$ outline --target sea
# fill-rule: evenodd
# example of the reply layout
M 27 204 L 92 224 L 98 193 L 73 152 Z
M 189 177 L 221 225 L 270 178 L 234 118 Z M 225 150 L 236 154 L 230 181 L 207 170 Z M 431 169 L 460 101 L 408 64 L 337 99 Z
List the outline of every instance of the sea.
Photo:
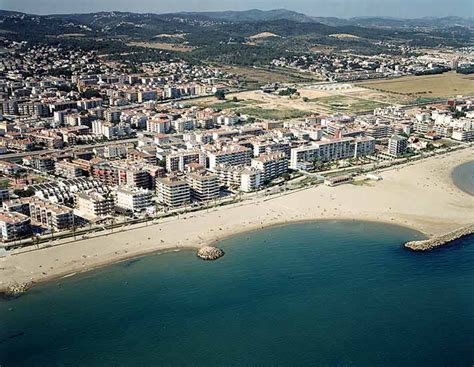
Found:
M 94 271 L 38 285 L 19 298 L 0 302 L 0 366 L 331 366 L 472 366 L 474 362 L 474 236 L 455 241 L 452 245 L 424 253 L 411 252 L 403 247 L 405 241 L 424 238 L 420 232 L 390 224 L 358 221 L 317 221 L 280 226 L 242 234 L 220 241 L 217 245 L 225 251 L 225 257 L 213 262 L 200 261 L 192 251 L 161 253 L 119 263 Z

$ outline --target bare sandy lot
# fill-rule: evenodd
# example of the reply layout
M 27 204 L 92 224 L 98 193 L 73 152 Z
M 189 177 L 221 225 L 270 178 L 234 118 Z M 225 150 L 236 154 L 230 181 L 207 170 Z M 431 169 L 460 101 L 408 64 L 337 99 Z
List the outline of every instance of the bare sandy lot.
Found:
M 419 97 L 441 97 L 445 98 L 460 95 L 470 95 L 474 94 L 474 75 L 468 75 L 458 74 L 454 72 L 446 72 L 448 73 L 426 76 L 411 76 L 387 80 L 379 80 L 359 82 L 355 84 L 364 87 L 373 88 L 384 92 L 393 93 L 398 93 L 404 95 L 413 95 Z

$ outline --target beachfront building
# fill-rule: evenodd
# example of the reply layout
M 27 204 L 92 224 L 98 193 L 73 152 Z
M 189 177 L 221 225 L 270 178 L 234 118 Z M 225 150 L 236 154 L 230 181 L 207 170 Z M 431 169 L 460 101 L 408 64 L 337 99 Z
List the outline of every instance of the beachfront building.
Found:
M 12 212 L 0 211 L 0 230 L 2 241 L 10 241 L 20 239 L 30 235 L 31 233 L 30 218 L 25 215 L 20 213 Z
M 109 192 L 105 193 L 101 193 L 94 190 L 83 192 L 76 194 L 76 206 L 78 215 L 86 219 L 95 220 L 99 218 L 103 218 L 109 216 L 113 214 L 115 205 L 115 200 L 113 195 Z
M 268 182 L 282 175 L 288 171 L 288 167 L 289 163 L 285 153 L 283 152 L 275 152 L 273 153 L 265 154 L 261 154 L 259 157 L 252 159 L 251 166 L 258 170 L 262 171 L 262 178 L 264 182 Z
M 452 137 L 454 140 L 461 141 L 474 141 L 474 125 L 473 123 L 473 128 L 470 130 L 461 129 L 455 130 L 452 133 Z
M 26 199 L 29 204 L 29 210 L 30 216 L 34 224 L 37 224 L 43 227 L 51 230 L 60 231 L 70 228 L 74 225 L 74 215 L 72 209 L 62 205 L 55 204 L 39 198 L 33 197 Z
M 144 211 L 148 208 L 153 205 L 152 192 L 149 190 L 137 188 L 119 188 L 116 194 L 117 200 L 116 204 L 119 208 L 130 211 L 133 213 L 139 213 Z
M 53 181 L 31 185 L 29 187 L 35 192 L 35 196 L 44 199 L 53 203 L 65 203 L 74 201 L 76 193 L 92 189 L 101 190 L 106 190 L 106 186 L 98 181 L 82 177 L 78 178 L 75 178 Z
M 353 180 L 352 176 L 348 175 L 341 175 L 343 176 L 327 177 L 324 181 L 325 185 L 330 186 L 336 186 L 351 182 L 353 181 Z
M 399 135 L 394 135 L 389 139 L 388 146 L 388 151 L 391 156 L 396 157 L 404 154 L 407 150 L 407 138 L 404 137 Z
M 308 164 L 314 163 L 316 161 L 326 162 L 340 159 L 355 158 L 362 156 L 373 154 L 375 150 L 375 139 L 371 137 L 360 137 L 356 138 L 350 137 L 345 137 L 343 138 L 329 139 L 308 145 L 295 148 L 291 150 L 290 167 L 293 169 L 304 169 L 308 168 Z
M 266 154 L 276 152 L 284 152 L 289 160 L 290 156 L 290 152 L 291 150 L 289 142 L 280 142 L 263 140 L 263 141 L 256 138 L 251 142 L 253 149 L 253 153 L 254 157 L 258 157 L 261 154 Z
M 226 187 L 230 190 L 248 192 L 258 190 L 263 184 L 262 171 L 259 170 L 250 166 L 230 166 L 221 164 L 216 166 L 216 170 L 215 171 L 219 178 L 219 182 L 221 186 Z
M 169 207 L 178 207 L 190 203 L 191 199 L 190 190 L 189 184 L 185 180 L 180 178 L 176 176 L 169 176 L 171 177 L 157 178 L 156 181 L 156 190 L 158 202 L 159 202 Z
M 231 145 L 227 145 L 216 151 L 210 151 L 207 153 L 209 161 L 209 168 L 211 171 L 215 171 L 218 164 L 223 164 L 231 166 L 243 166 L 250 165 L 252 154 L 252 150 L 240 145 L 233 144 Z
M 250 192 L 258 190 L 264 184 L 263 172 L 255 168 L 247 167 L 241 172 L 241 176 L 240 191 L 246 192 Z
M 192 172 L 187 175 L 186 179 L 190 187 L 192 197 L 197 200 L 201 201 L 205 201 L 214 199 L 219 197 L 220 192 L 219 181 L 219 175 L 204 171 L 195 171 L 197 172 Z

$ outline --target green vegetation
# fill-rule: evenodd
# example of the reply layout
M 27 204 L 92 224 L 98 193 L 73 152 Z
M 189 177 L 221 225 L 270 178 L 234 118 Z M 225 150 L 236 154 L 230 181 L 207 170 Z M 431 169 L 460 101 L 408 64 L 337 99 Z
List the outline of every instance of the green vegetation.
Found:
M 95 89 L 88 89 L 81 93 L 81 97 L 87 99 L 98 97 L 101 97 L 101 95 L 99 91 Z
M 15 189 L 13 193 L 20 197 L 30 197 L 34 195 L 35 193 L 33 189 L 29 187 L 30 188 L 24 189 Z
M 291 88 L 289 87 L 285 89 L 278 92 L 280 93 L 277 93 L 281 96 L 290 96 L 297 93 L 297 89 L 295 88 Z
M 3 189 L 8 189 L 9 187 L 9 179 L 7 178 L 1 178 L 0 181 L 0 188 Z
M 215 97 L 219 100 L 225 100 L 225 92 L 222 90 L 217 90 L 214 95 L 215 95 Z

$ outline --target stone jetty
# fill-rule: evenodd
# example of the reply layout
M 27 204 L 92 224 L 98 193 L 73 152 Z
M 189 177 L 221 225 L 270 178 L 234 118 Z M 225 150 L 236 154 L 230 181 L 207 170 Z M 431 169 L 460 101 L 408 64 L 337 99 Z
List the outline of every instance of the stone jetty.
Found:
M 4 291 L 0 293 L 0 296 L 6 299 L 11 299 L 16 298 L 20 296 L 26 292 L 29 288 L 29 284 L 25 283 L 13 283 L 8 285 L 8 286 Z
M 405 243 L 405 247 L 414 251 L 428 251 L 448 244 L 453 241 L 469 235 L 474 234 L 474 224 L 473 224 L 460 228 L 448 233 L 442 235 L 436 236 L 426 240 L 412 241 Z
M 223 256 L 224 256 L 224 251 L 221 249 L 215 247 L 209 246 L 204 246 L 199 249 L 196 254 L 200 259 L 207 260 L 216 260 Z

